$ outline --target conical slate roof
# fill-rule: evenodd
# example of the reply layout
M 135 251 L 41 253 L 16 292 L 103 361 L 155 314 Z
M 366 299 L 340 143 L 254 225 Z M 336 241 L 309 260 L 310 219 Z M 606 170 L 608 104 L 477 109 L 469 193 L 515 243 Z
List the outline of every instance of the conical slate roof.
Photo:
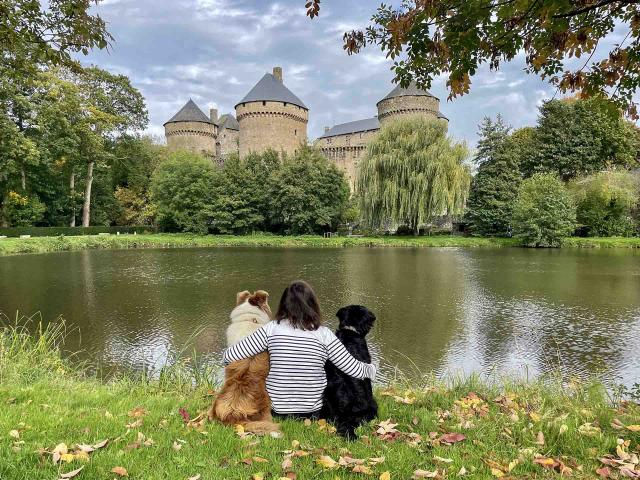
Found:
M 193 100 L 189 99 L 189 101 L 172 117 L 164 124 L 175 122 L 196 122 L 211 123 L 210 119 L 209 119 L 205 113 L 203 113 Z
M 402 88 L 399 84 L 388 94 L 382 99 L 378 103 L 378 104 L 383 101 L 389 99 L 397 97 L 408 96 L 426 96 L 430 97 L 437 98 L 428 91 L 418 88 L 415 82 L 411 82 L 411 84 L 406 88 Z
M 244 103 L 263 101 L 279 101 L 293 104 L 308 110 L 304 103 L 281 82 L 270 73 L 266 73 L 261 79 L 237 105 Z
M 231 114 L 225 114 L 220 117 L 218 123 L 219 129 L 239 130 L 239 124 L 236 118 Z

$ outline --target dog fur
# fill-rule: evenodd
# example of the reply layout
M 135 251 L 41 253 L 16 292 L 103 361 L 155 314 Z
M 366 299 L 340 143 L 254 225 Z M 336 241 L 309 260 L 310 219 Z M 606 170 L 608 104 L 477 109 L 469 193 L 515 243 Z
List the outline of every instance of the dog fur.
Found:
M 279 432 L 279 425 L 273 422 L 271 414 L 271 401 L 266 390 L 265 382 L 270 368 L 270 361 L 268 352 L 263 352 L 253 357 L 228 364 L 225 370 L 225 381 L 222 389 L 218 395 L 209 411 L 209 420 L 216 419 L 227 425 L 242 425 L 248 431 L 259 434 Z M 236 306 L 230 315 L 231 323 L 227 330 L 227 338 L 228 346 L 235 344 L 270 321 L 272 315 L 268 302 L 268 293 L 260 290 L 252 294 L 248 291 L 237 293 Z
M 378 407 L 372 391 L 372 384 L 370 379 L 357 379 L 349 376 L 337 369 L 329 360 L 325 366 L 327 377 L 327 386 L 324 392 L 321 416 L 334 424 L 339 434 L 349 439 L 356 438 L 355 429 L 362 424 L 374 419 L 377 415 Z M 336 314 L 340 323 L 336 335 L 346 348 L 356 359 L 367 363 L 371 363 L 371 358 L 365 337 L 372 328 L 376 318 L 371 311 L 361 305 L 352 305 L 341 308 Z

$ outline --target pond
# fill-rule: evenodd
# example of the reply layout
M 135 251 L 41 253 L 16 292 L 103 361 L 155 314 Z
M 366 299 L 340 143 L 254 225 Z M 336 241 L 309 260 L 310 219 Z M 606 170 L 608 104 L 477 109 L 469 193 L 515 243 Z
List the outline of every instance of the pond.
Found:
M 640 379 L 640 253 L 632 250 L 537 250 L 510 248 L 443 249 L 363 248 L 337 249 L 225 248 L 217 249 L 117 250 L 70 252 L 0 258 L 0 314 L 10 319 L 39 312 L 47 322 L 61 315 L 77 329 L 70 330 L 65 347 L 68 351 L 80 351 L 79 358 L 107 367 L 156 368 L 185 346 L 194 331 L 203 330 L 193 343 L 199 354 L 218 362 L 236 292 L 247 289 L 269 290 L 274 311 L 281 292 L 288 282 L 299 277 L 312 283 L 319 295 L 326 323 L 335 326 L 334 314 L 343 304 L 360 303 L 374 311 L 379 319 L 368 340 L 387 377 L 397 369 L 409 374 L 432 371 L 440 375 L 503 372 L 533 376 L 558 369 L 565 375 L 599 375 L 608 382 L 632 385 Z

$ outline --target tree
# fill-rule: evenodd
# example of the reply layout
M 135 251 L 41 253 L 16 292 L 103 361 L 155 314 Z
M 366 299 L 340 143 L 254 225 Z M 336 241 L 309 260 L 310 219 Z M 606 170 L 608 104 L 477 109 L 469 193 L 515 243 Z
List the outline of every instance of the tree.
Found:
M 576 211 L 570 195 L 564 184 L 557 176 L 547 173 L 539 173 L 523 181 L 519 189 L 517 198 L 514 205 L 513 217 L 514 231 L 517 237 L 521 238 L 525 245 L 539 247 L 556 247 L 561 246 L 564 237 L 571 235 L 576 225 Z
M 57 0 L 43 1 L 21 0 L 0 0 L 0 77 L 15 80 L 35 75 L 42 66 L 61 66 L 73 67 L 78 66 L 72 55 L 76 53 L 87 54 L 91 48 L 105 49 L 113 38 L 106 32 L 106 25 L 100 16 L 89 14 L 91 6 L 98 3 L 98 0 Z
M 437 216 L 461 214 L 466 201 L 471 177 L 468 168 L 464 163 L 469 153 L 466 145 L 454 143 L 446 134 L 446 126 L 443 122 L 428 120 L 418 116 L 392 122 L 383 126 L 374 140 L 369 144 L 366 155 L 359 167 L 356 187 L 365 223 L 375 228 L 381 227 L 390 221 L 395 225 L 406 225 L 417 234 L 420 227 Z
M 152 198 L 157 207 L 157 219 L 161 227 L 195 233 L 206 234 L 211 224 L 215 199 L 214 188 L 220 180 L 220 173 L 213 165 L 211 161 L 193 153 L 183 151 L 179 151 L 171 154 L 167 160 L 160 165 L 154 174 L 151 183 L 151 190 Z
M 587 96 L 601 95 L 609 96 L 632 116 L 637 117 L 633 96 L 640 83 L 640 71 L 633 67 L 640 56 L 640 6 L 638 0 L 519 0 L 433 0 L 429 1 L 402 1 L 399 7 L 384 3 L 376 10 L 366 31 L 351 31 L 344 34 L 344 48 L 349 53 L 358 53 L 366 44 L 376 44 L 392 59 L 397 81 L 406 86 L 414 78 L 420 87 L 428 88 L 438 75 L 446 74 L 451 98 L 469 92 L 472 78 L 483 63 L 495 70 L 524 51 L 527 72 L 544 78 L 561 92 L 580 92 Z M 622 30 L 623 41 L 614 43 L 609 51 L 597 52 L 597 46 L 616 29 Z M 313 18 L 318 14 L 320 0 L 307 2 L 307 14 Z M 586 61 L 571 61 L 585 57 Z
M 86 103 L 95 111 L 94 131 L 105 138 L 112 138 L 116 135 L 121 135 L 130 130 L 139 130 L 145 128 L 148 122 L 148 114 L 142 94 L 131 85 L 129 78 L 123 75 L 115 75 L 94 66 L 83 70 L 78 73 L 68 72 L 72 82 L 78 86 Z M 91 192 L 93 181 L 93 173 L 96 163 L 100 161 L 106 161 L 106 155 L 91 155 L 85 157 L 87 167 L 85 181 L 85 190 L 82 213 L 82 224 L 84 228 L 90 225 Z
M 7 217 L 8 196 L 12 189 L 17 189 L 18 181 L 17 179 L 20 174 L 21 168 L 25 161 L 30 162 L 36 159 L 39 155 L 36 145 L 21 132 L 12 121 L 7 118 L 4 114 L 0 113 L 0 225 L 6 225 L 10 221 Z
M 566 100 L 553 100 L 544 102 L 540 108 L 540 114 L 533 138 L 535 145 L 530 154 L 524 157 L 521 166 L 523 174 L 528 177 L 537 172 L 554 172 L 566 181 L 570 179 L 591 174 L 613 166 L 630 167 L 637 166 L 637 156 L 640 145 L 638 131 L 616 111 L 611 109 L 606 101 L 596 98 L 587 100 L 570 99 Z
M 216 232 L 226 234 L 230 233 L 239 234 L 244 234 L 257 230 L 266 230 L 269 213 L 269 200 L 271 184 L 274 175 L 281 165 L 278 154 L 273 150 L 268 150 L 262 153 L 253 153 L 241 160 L 236 154 L 227 157 L 222 168 L 222 180 L 217 187 L 212 226 Z
M 281 168 L 276 171 L 272 178 L 270 193 L 270 210 L 269 219 L 273 230 L 288 234 L 303 234 L 320 233 L 336 228 L 341 220 L 349 199 L 349 186 L 344 173 L 317 151 L 308 147 L 302 147 L 293 157 L 285 158 Z
M 485 116 L 480 126 L 478 148 L 474 159 L 479 168 L 472 182 L 467 208 L 466 217 L 472 233 L 487 236 L 493 235 L 504 236 L 508 234 L 511 226 L 513 205 L 521 178 L 516 157 L 513 151 L 514 144 L 509 135 L 509 128 L 499 115 L 495 122 Z
M 590 236 L 629 236 L 637 232 L 637 225 L 635 217 L 640 200 L 640 178 L 638 174 L 622 171 L 605 171 L 573 181 L 570 186 L 577 208 L 577 221 L 585 229 L 585 233 Z

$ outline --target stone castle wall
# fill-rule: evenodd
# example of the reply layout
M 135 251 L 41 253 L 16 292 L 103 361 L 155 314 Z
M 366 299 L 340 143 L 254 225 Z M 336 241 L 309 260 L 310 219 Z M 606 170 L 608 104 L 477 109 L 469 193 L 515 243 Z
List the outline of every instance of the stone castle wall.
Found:
M 307 133 L 308 111 L 296 105 L 273 101 L 259 101 L 236 105 L 236 117 L 240 125 L 239 138 L 239 152 L 241 159 L 252 152 L 261 152 L 271 148 L 278 152 L 283 151 L 288 154 L 293 154 L 303 144 L 307 143 Z
M 391 119 L 408 116 L 419 115 L 430 117 L 437 118 L 439 110 L 439 101 L 436 97 L 422 96 L 401 96 L 383 100 L 378 103 L 378 119 L 382 125 Z
M 320 138 L 315 142 L 315 146 L 320 149 L 324 156 L 334 163 L 345 172 L 352 191 L 354 190 L 356 180 L 357 168 L 359 161 L 365 156 L 367 145 L 376 135 L 379 130 L 371 130 L 369 131 L 352 133 L 328 137 Z
M 228 129 L 224 128 L 219 134 L 218 137 L 218 142 L 220 147 L 219 152 L 219 156 L 225 157 L 232 153 L 238 153 L 239 145 L 239 132 L 236 130 Z
M 185 150 L 200 154 L 208 157 L 212 157 L 216 156 L 217 125 L 209 124 L 202 122 L 173 122 L 165 125 L 165 134 L 168 151 Z

